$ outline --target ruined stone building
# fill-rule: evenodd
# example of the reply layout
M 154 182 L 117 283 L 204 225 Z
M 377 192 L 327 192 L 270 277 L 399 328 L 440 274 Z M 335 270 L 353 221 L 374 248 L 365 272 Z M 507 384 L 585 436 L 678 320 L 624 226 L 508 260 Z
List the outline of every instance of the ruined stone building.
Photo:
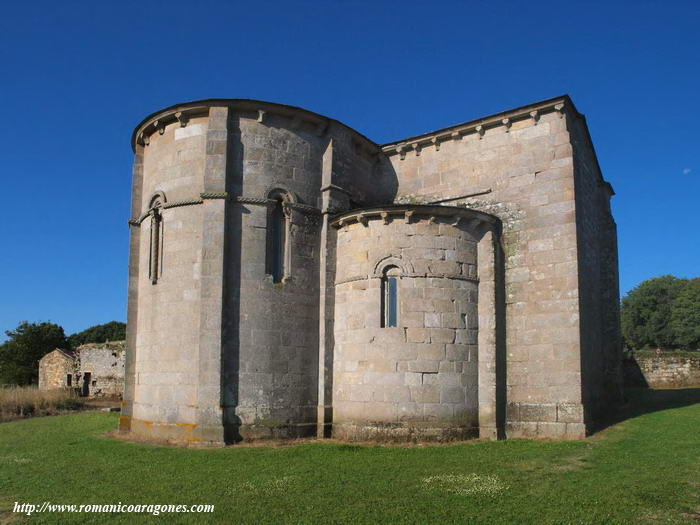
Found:
M 44 390 L 67 388 L 76 389 L 82 396 L 91 397 L 121 397 L 124 391 L 125 341 L 116 342 L 94 343 L 81 345 L 73 352 L 57 349 L 45 355 L 39 362 L 39 389 Z
M 603 180 L 585 120 L 566 95 L 380 146 L 341 122 L 299 108 L 253 100 L 213 99 L 175 105 L 146 117 L 134 130 L 126 382 L 120 429 L 142 436 L 191 443 L 231 443 L 242 439 L 317 435 L 351 439 L 444 439 L 513 437 L 582 438 L 620 394 L 620 355 L 616 227 L 610 211 L 611 186 Z

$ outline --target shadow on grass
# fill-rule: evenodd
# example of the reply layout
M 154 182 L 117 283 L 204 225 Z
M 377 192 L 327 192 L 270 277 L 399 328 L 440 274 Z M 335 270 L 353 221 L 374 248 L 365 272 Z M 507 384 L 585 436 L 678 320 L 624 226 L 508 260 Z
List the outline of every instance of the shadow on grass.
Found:
M 700 386 L 688 388 L 672 389 L 630 388 L 625 388 L 626 403 L 615 412 L 610 414 L 593 429 L 594 434 L 615 424 L 649 413 L 683 407 L 700 403 Z

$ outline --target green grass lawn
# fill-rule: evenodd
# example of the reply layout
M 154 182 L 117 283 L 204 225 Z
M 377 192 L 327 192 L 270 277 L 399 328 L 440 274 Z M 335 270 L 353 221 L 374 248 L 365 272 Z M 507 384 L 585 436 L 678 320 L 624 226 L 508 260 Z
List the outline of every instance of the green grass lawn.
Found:
M 39 418 L 0 424 L 0 524 L 24 520 L 41 523 L 127 523 L 147 521 L 170 523 L 436 523 L 579 524 L 700 523 L 700 388 L 670 391 L 634 391 L 628 419 L 583 442 L 544 442 L 513 440 L 434 446 L 362 446 L 329 442 L 277 447 L 235 447 L 201 450 L 128 443 L 104 435 L 118 423 L 116 414 L 90 413 Z M 98 504 L 214 504 L 214 514 L 171 514 L 156 516 L 125 514 L 33 514 L 30 519 L 11 512 L 15 501 L 36 503 L 48 500 L 53 503 Z

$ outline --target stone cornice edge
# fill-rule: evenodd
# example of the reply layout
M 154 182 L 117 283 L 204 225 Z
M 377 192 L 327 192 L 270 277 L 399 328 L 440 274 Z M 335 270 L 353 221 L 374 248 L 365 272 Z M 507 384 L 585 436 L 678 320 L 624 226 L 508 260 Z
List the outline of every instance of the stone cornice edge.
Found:
M 532 119 L 536 126 L 542 114 L 546 113 L 557 112 L 562 118 L 566 111 L 573 111 L 575 115 L 579 115 L 568 96 L 563 96 L 496 114 L 491 116 L 452 126 L 424 134 L 382 145 L 382 151 L 388 156 L 401 155 L 402 160 L 408 151 L 412 151 L 418 156 L 424 147 L 434 146 L 439 151 L 441 143 L 450 140 L 460 140 L 464 135 L 477 134 L 482 138 L 486 130 L 503 126 L 508 133 L 514 121 Z

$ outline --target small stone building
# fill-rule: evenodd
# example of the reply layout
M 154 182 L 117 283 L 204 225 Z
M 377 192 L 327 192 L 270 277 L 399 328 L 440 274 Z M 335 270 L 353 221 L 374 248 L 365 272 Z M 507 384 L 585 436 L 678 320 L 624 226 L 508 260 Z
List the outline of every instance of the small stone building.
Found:
M 74 353 L 57 348 L 43 356 L 39 362 L 38 388 L 41 390 L 46 390 L 66 388 L 74 388 L 77 386 L 76 379 L 76 357 Z
M 88 397 L 122 397 L 124 389 L 125 348 L 125 341 L 96 343 L 82 345 L 72 352 L 57 349 L 45 355 L 39 362 L 39 389 L 45 390 L 63 388 L 73 388 L 82 395 Z
M 134 130 L 126 374 L 126 383 L 120 429 L 142 436 L 191 443 L 229 443 L 244 439 L 318 435 L 354 439 L 440 439 L 523 437 L 574 439 L 584 437 L 621 393 L 616 227 L 610 210 L 611 186 L 602 177 L 586 122 L 566 95 L 423 134 L 380 145 L 340 122 L 300 108 L 253 100 L 213 99 L 175 105 L 147 116 Z

